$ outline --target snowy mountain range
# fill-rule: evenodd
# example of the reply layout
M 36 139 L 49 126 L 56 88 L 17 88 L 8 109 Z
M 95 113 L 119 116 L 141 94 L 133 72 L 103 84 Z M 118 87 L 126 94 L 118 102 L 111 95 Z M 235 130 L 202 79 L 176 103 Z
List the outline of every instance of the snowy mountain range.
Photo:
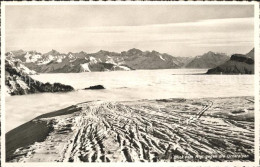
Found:
M 20 50 L 8 52 L 6 54 L 6 59 L 12 61 L 16 61 L 22 64 L 27 70 L 30 74 L 39 73 L 71 73 L 101 71 L 133 70 L 144 69 L 165 69 L 188 68 L 213 68 L 225 62 L 229 57 L 224 54 L 209 52 L 201 56 L 193 57 L 175 57 L 171 55 L 164 53 L 160 53 L 156 51 L 143 51 L 134 48 L 127 51 L 124 51 L 120 53 L 112 52 L 101 50 L 95 53 L 87 53 L 83 51 L 76 53 L 69 52 L 68 54 L 61 53 L 55 50 L 51 50 L 51 51 L 43 54 L 36 51 L 26 51 Z

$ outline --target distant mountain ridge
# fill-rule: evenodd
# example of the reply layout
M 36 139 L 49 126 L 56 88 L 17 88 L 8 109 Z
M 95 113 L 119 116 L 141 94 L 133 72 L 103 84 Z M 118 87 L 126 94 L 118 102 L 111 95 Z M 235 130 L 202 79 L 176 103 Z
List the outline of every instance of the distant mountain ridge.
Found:
M 189 68 L 200 68 L 204 69 L 213 68 L 221 64 L 222 64 L 227 61 L 230 57 L 228 56 L 224 53 L 217 53 L 209 51 L 209 52 L 206 53 L 200 56 L 197 56 L 190 62 L 184 67 Z
M 160 53 L 156 51 L 142 51 L 134 48 L 127 51 L 124 51 L 120 53 L 112 52 L 101 50 L 96 53 L 87 53 L 82 51 L 77 53 L 70 52 L 66 54 L 60 53 L 55 50 L 42 54 L 33 50 L 28 52 L 21 50 L 9 52 L 6 53 L 6 59 L 18 59 L 27 67 L 31 70 L 40 73 L 59 73 L 82 72 L 105 71 L 130 70 L 141 69 L 171 69 L 182 68 L 190 58 L 184 57 L 174 57 L 168 54 L 164 53 Z
M 250 52 L 244 55 L 242 54 L 233 54 L 229 60 L 222 64 L 214 68 L 208 70 L 207 73 L 208 74 L 254 74 L 254 47 Z
M 26 51 L 20 50 L 8 52 L 6 54 L 6 60 L 19 60 L 22 65 L 35 73 L 71 73 L 105 71 L 131 70 L 148 69 L 176 69 L 180 68 L 207 69 L 213 69 L 223 64 L 229 60 L 237 59 L 235 54 L 231 57 L 223 53 L 218 53 L 210 51 L 202 55 L 194 57 L 175 57 L 171 55 L 164 53 L 160 53 L 156 51 L 142 51 L 138 49 L 134 48 L 127 51 L 120 52 L 120 53 L 101 50 L 95 53 L 87 53 L 83 51 L 75 53 L 71 52 L 66 54 L 53 50 L 43 54 L 36 51 Z M 253 52 L 248 53 L 249 61 L 253 58 Z

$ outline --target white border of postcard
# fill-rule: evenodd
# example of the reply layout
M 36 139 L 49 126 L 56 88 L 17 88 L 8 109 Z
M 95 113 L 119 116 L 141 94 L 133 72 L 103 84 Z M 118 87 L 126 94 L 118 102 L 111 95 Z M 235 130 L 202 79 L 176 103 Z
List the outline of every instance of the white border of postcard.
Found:
M 203 166 L 211 167 L 218 166 L 258 166 L 259 164 L 259 100 L 259 3 L 255 2 L 224 2 L 226 1 L 219 2 L 215 1 L 211 2 L 210 1 L 206 2 L 192 2 L 178 1 L 174 2 L 164 1 L 159 1 L 155 2 L 149 1 L 109 1 L 105 2 L 99 1 L 70 1 L 66 2 L 52 1 L 39 1 L 41 2 L 33 1 L 22 1 L 18 2 L 12 1 L 14 2 L 1 2 L 1 32 L 2 36 L 1 41 L 1 60 L 2 64 L 1 69 L 1 77 L 2 75 L 1 84 L 1 130 L 2 134 L 1 141 L 1 165 L 5 167 L 60 167 L 67 166 L 65 167 L 98 166 L 107 166 L 105 167 L 114 166 L 121 167 L 123 164 L 125 167 L 134 165 L 139 166 L 152 166 L 156 167 L 161 166 L 165 167 L 170 166 L 179 166 L 177 167 L 186 166 L 198 166 L 196 167 Z M 65 162 L 61 163 L 57 162 L 53 162 L 25 163 L 13 163 L 5 162 L 5 78 L 4 80 L 5 72 L 5 9 L 6 5 L 254 5 L 254 16 L 255 20 L 254 25 L 254 37 L 255 59 L 255 73 L 254 77 L 255 95 L 255 162 L 241 162 L 237 161 L 229 162 L 176 162 L 172 163 L 168 162 L 146 163 L 137 162 L 133 163 L 76 163 L 69 163 Z

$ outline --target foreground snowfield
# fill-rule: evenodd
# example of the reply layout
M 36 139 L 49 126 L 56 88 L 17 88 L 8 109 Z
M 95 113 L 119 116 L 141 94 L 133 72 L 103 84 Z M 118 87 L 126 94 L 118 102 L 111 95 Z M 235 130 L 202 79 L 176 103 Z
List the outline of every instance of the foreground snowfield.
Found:
M 55 161 L 60 162 L 75 162 L 79 161 L 86 162 L 133 162 L 179 161 L 253 161 L 254 157 L 254 99 L 251 97 L 225 97 L 221 98 L 179 99 L 146 100 L 115 102 L 92 101 L 78 104 L 55 112 L 44 114 L 37 118 L 12 130 L 6 134 L 7 161 L 16 162 L 51 162 Z

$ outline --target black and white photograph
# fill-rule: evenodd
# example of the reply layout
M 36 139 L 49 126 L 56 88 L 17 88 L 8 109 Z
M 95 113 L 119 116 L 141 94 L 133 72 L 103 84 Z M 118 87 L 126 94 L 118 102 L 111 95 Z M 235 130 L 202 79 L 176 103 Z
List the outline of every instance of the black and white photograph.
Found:
M 260 15 L 255 15 L 256 3 L 226 4 L 209 4 L 139 3 L 72 3 L 56 3 L 52 5 L 33 3 L 29 4 L 4 3 L 4 26 L 4 53 L 2 53 L 2 84 L 2 105 L 4 109 L 1 114 L 2 118 L 2 142 L 4 162 L 14 164 L 21 163 L 25 166 L 30 163 L 47 162 L 88 163 L 105 162 L 152 162 L 186 163 L 197 162 L 236 162 L 243 163 L 260 161 L 255 151 L 259 150 L 256 139 L 257 127 L 256 92 L 260 92 L 255 86 L 257 70 L 255 64 L 259 61 L 255 57 L 258 50 L 255 39 L 256 18 Z

